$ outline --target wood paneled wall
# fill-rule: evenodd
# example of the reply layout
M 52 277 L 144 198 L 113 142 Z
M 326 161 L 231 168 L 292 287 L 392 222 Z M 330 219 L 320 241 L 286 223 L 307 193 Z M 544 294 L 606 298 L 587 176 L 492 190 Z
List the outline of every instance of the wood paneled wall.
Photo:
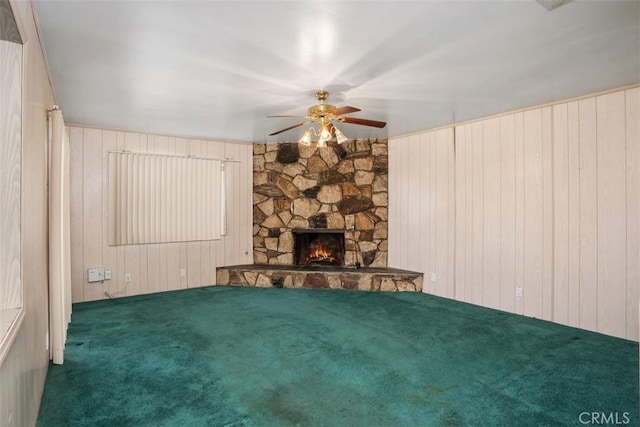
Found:
M 455 292 L 454 271 L 454 226 L 454 159 L 453 128 L 445 128 L 440 130 L 389 140 L 389 266 L 417 271 L 425 273 L 423 288 L 424 292 L 454 299 Z M 436 275 L 435 282 L 431 276 L 431 272 Z
M 211 285 L 215 284 L 215 270 L 217 266 L 251 263 L 252 225 L 251 211 L 252 145 L 182 138 L 70 126 L 68 130 L 71 143 L 71 223 L 72 293 L 74 302 L 87 301 L 107 298 L 106 293 L 114 297 L 120 297 Z M 119 246 L 109 246 L 108 152 L 121 150 L 146 153 L 189 155 L 232 160 L 226 163 L 227 189 L 227 235 L 220 240 Z M 88 283 L 86 277 L 87 268 L 101 267 L 111 269 L 112 279 L 103 283 Z M 125 274 L 131 274 L 131 282 L 125 282 Z M 181 276 L 181 269 L 186 269 L 186 277 Z
M 0 92 L 2 96 L 0 100 L 0 159 L 3 163 L 0 175 L 0 234 L 3 238 L 0 242 L 0 311 L 18 308 L 22 306 L 22 291 L 20 267 L 21 263 L 20 203 L 21 199 L 20 189 L 21 185 L 22 109 L 22 45 L 0 39 Z M 0 321 L 0 337 L 3 337 L 8 328 L 3 328 L 4 324 Z M 4 316 L 0 312 L 0 319 Z
M 552 311 L 553 213 L 551 130 L 551 107 L 546 107 L 462 125 L 456 128 L 456 222 L 456 295 L 460 300 L 538 318 L 549 319 Z M 516 297 L 515 287 L 523 288 L 523 298 Z
M 22 174 L 22 199 L 21 222 L 23 305 L 25 309 L 25 317 L 11 348 L 0 368 L 0 426 L 31 426 L 35 425 L 49 360 L 49 354 L 46 344 L 48 325 L 47 248 L 47 110 L 53 106 L 53 97 L 40 44 L 38 38 L 30 2 L 10 0 L 10 3 L 24 43 L 23 47 Z
M 390 266 L 425 272 L 425 292 L 638 341 L 638 301 L 640 289 L 640 88 L 634 88 L 485 119 L 445 129 L 390 140 L 390 210 L 389 214 Z M 456 137 L 442 140 L 442 151 L 432 148 L 437 135 L 449 132 Z M 443 194 L 455 187 L 454 201 Z M 446 254 L 450 259 L 437 263 L 438 254 Z M 522 297 L 516 296 L 516 287 L 522 287 Z M 455 234 L 450 233 L 451 221 L 455 222 Z M 430 282 L 432 272 L 436 274 L 436 283 Z M 454 265 L 454 275 L 449 272 L 449 265 Z M 451 162 L 449 153 L 455 154 L 455 161 Z

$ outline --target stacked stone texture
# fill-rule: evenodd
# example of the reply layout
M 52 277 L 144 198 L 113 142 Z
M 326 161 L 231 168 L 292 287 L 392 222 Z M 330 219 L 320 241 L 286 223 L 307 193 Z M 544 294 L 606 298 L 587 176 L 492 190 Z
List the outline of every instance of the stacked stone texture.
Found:
M 293 265 L 294 242 L 293 229 L 332 229 L 345 231 L 345 265 L 354 265 L 358 261 L 365 267 L 387 267 L 388 161 L 388 151 L 387 140 L 354 140 L 342 144 L 330 143 L 328 147 L 303 146 L 296 143 L 254 144 L 253 167 L 253 233 L 254 263 L 262 265 Z
M 257 270 L 253 267 L 234 266 L 217 268 L 217 285 L 262 287 L 305 288 L 340 289 L 372 291 L 381 291 L 402 292 L 406 291 L 421 292 L 423 285 L 423 277 L 422 273 L 390 271 L 354 270 L 341 270 L 317 272 L 275 269 L 266 268 Z

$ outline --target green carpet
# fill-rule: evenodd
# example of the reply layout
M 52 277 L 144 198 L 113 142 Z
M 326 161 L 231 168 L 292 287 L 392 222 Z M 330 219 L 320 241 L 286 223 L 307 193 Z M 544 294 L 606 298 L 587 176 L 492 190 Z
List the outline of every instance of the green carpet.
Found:
M 380 293 L 332 290 L 212 287 L 74 305 L 64 364 L 49 369 L 38 420 L 38 426 L 320 426 L 538 426 L 580 425 L 580 413 L 616 414 L 622 424 L 626 412 L 630 425 L 638 425 L 638 343 L 418 293 Z

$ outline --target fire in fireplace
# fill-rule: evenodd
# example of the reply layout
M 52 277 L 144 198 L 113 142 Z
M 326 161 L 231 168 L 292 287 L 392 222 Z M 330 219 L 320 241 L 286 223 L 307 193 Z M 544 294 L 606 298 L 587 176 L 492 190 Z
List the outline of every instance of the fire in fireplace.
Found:
M 315 229 L 295 229 L 293 232 L 295 237 L 294 246 L 294 264 L 305 266 L 344 266 L 344 256 L 345 252 L 344 237 L 344 232 L 335 230 Z

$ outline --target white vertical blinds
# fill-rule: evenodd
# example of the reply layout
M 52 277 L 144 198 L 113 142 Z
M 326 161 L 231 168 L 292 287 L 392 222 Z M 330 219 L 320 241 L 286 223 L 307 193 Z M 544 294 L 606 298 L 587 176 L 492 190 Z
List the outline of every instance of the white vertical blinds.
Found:
M 109 152 L 110 245 L 142 244 L 187 241 L 216 240 L 221 238 L 222 216 L 222 164 L 221 160 L 123 152 Z

